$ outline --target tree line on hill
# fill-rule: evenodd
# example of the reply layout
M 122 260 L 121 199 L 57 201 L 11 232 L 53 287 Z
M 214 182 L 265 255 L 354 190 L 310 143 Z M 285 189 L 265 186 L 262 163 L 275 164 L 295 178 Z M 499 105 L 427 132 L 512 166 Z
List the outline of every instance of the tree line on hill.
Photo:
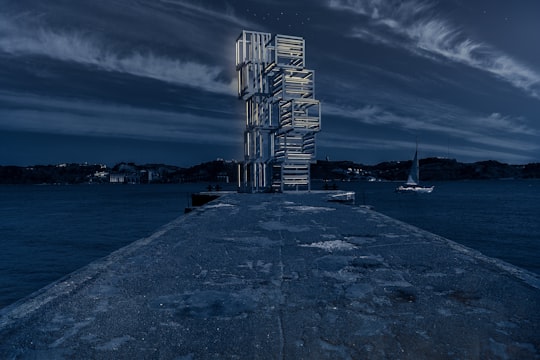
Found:
M 420 177 L 422 181 L 469 180 L 494 179 L 523 179 L 540 178 L 540 163 L 532 163 L 524 165 L 512 165 L 491 160 L 471 163 L 461 163 L 454 159 L 440 158 L 426 158 L 420 160 Z M 374 180 L 397 181 L 406 181 L 412 161 L 397 161 L 385 162 L 374 165 L 357 164 L 350 161 L 319 161 L 312 166 L 311 178 L 330 180 Z
M 215 160 L 196 165 L 188 168 L 162 164 L 151 164 L 139 165 L 132 163 L 120 163 L 110 168 L 103 165 L 75 164 L 45 165 L 38 165 L 25 167 L 15 166 L 0 166 L 0 184 L 70 184 L 93 183 L 109 183 L 110 174 L 124 173 L 129 174 L 147 174 L 146 178 L 142 175 L 140 183 L 157 183 L 214 182 L 218 181 L 237 183 L 238 163 L 234 161 Z M 508 178 L 523 179 L 540 178 L 540 163 L 534 163 L 523 165 L 511 165 L 490 160 L 472 163 L 461 163 L 453 159 L 437 158 L 420 159 L 420 176 L 422 181 L 493 179 L 504 179 Z M 368 165 L 358 164 L 351 161 L 318 161 L 311 165 L 311 178 L 332 181 L 369 180 L 402 181 L 406 180 L 412 161 L 397 161 L 385 162 L 375 165 Z
M 94 183 L 109 183 L 113 177 L 117 180 L 117 175 L 122 174 L 131 179 L 137 179 L 136 183 L 175 183 L 213 181 L 236 181 L 237 167 L 236 162 L 217 160 L 185 168 L 163 164 L 147 164 L 141 165 L 133 163 L 118 163 L 111 168 L 104 165 L 94 164 L 79 164 L 39 165 L 23 167 L 17 166 L 0 166 L 0 184 L 71 184 Z

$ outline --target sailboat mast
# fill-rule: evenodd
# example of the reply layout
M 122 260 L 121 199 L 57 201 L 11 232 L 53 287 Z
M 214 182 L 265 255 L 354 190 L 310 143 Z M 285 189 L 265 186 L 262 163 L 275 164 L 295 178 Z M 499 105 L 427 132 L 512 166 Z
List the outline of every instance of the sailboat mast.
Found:
M 414 161 L 415 161 L 415 168 L 416 174 L 415 178 L 417 183 L 419 183 L 419 168 L 418 151 L 418 138 L 416 138 L 416 145 Z

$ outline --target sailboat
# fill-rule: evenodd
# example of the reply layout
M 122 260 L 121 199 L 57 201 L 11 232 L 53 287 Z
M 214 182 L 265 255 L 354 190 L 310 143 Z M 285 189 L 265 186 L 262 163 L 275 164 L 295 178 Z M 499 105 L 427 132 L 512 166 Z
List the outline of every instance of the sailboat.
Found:
M 419 171 L 418 148 L 418 144 L 416 144 L 416 149 L 411 168 L 409 172 L 408 178 L 405 184 L 398 186 L 395 191 L 397 192 L 404 193 L 412 192 L 417 193 L 430 193 L 434 190 L 434 186 L 424 186 L 420 185 L 419 180 Z

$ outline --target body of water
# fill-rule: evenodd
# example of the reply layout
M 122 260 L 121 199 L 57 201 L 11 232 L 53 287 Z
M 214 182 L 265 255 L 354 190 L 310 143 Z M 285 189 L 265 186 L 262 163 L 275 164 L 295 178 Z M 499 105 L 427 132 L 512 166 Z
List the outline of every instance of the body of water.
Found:
M 103 184 L 99 185 L 0 185 L 0 291 L 0 308 L 26 296 L 61 277 L 134 241 L 149 236 L 160 227 L 182 215 L 190 200 L 190 192 L 205 191 L 205 184 L 151 185 L 126 185 Z
M 432 194 L 397 193 L 393 191 L 400 183 L 386 182 L 372 182 L 338 183 L 339 189 L 356 190 L 356 204 L 372 205 L 374 210 L 442 236 L 479 251 L 488 256 L 495 257 L 540 275 L 540 180 L 487 180 L 485 181 L 464 181 L 434 182 L 435 188 Z
M 67 274 L 136 240 L 150 235 L 163 225 L 182 215 L 188 205 L 190 193 L 205 190 L 205 184 L 173 185 L 102 185 L 46 186 L 27 185 L 0 186 L 0 308 L 20 299 Z M 435 183 L 434 193 L 425 195 L 393 193 L 397 183 L 373 182 L 337 183 L 339 189 L 356 191 L 357 204 L 373 205 L 375 210 L 478 250 L 486 255 L 498 258 L 540 274 L 540 181 L 516 181 L 479 181 Z M 317 189 L 322 184 L 314 183 L 312 188 Z

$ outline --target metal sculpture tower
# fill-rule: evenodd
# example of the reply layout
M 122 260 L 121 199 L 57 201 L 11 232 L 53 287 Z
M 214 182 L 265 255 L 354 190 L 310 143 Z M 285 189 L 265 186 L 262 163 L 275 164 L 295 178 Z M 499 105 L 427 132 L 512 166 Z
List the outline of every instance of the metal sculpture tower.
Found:
M 310 164 L 315 160 L 315 134 L 321 130 L 321 114 L 320 103 L 315 97 L 314 71 L 305 69 L 305 40 L 300 37 L 249 31 L 244 30 L 236 41 L 236 68 L 238 76 L 238 97 L 246 102 L 246 125 L 244 133 L 244 152 L 243 185 L 246 190 L 255 192 L 272 190 L 279 191 L 310 189 Z

